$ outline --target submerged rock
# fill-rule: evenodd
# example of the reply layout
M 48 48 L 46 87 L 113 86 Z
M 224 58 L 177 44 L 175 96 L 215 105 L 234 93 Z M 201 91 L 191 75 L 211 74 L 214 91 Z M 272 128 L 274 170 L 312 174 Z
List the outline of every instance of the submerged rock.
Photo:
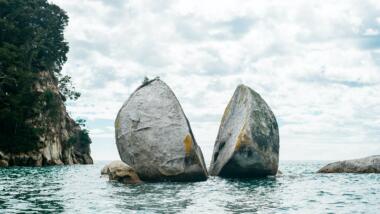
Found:
M 136 173 L 134 169 L 123 162 L 121 161 L 112 161 L 112 162 L 108 164 L 101 170 L 101 174 L 104 175 L 108 175 L 110 180 L 115 180 L 125 184 L 137 184 L 142 182 L 139 177 Z
M 375 155 L 377 156 L 371 156 L 359 159 L 348 160 L 335 162 L 329 164 L 325 166 L 318 171 L 318 173 L 380 173 L 380 155 Z
M 277 123 L 274 115 L 269 107 L 259 94 L 248 87 L 240 84 L 235 91 L 233 96 L 225 110 L 220 126 L 218 135 L 215 144 L 210 169 L 210 175 L 226 177 L 257 177 L 271 175 L 276 175 L 278 169 L 279 153 L 279 132 Z
M 144 84 L 137 89 L 124 104 L 120 110 L 115 121 L 116 139 L 117 146 L 121 159 L 126 163 L 134 168 L 141 179 L 148 181 L 160 181 L 164 180 L 175 181 L 199 181 L 207 179 L 207 171 L 202 153 L 194 138 L 190 125 L 182 109 L 180 104 L 172 91 L 164 82 L 158 79 L 154 79 Z

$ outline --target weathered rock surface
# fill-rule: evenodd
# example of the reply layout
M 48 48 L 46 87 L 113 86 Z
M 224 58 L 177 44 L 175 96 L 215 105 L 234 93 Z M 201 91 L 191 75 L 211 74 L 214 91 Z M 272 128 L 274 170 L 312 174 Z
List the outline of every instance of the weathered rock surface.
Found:
M 9 157 L 2 152 L 0 150 L 0 167 L 8 167 L 9 165 Z
M 90 142 L 83 142 L 80 137 L 82 129 L 69 115 L 66 110 L 63 99 L 59 91 L 57 79 L 49 72 L 40 72 L 40 80 L 35 84 L 35 90 L 39 93 L 43 93 L 48 90 L 52 92 L 58 100 L 59 109 L 56 113 L 56 119 L 52 119 L 49 111 L 40 114 L 38 118 L 34 118 L 29 121 L 35 127 L 41 128 L 42 131 L 39 139 L 41 146 L 35 150 L 22 152 L 12 152 L 0 151 L 0 166 L 36 166 L 72 164 L 92 164 L 93 162 L 90 153 Z
M 104 175 L 108 175 L 110 180 L 115 180 L 125 184 L 137 184 L 142 182 L 136 173 L 134 169 L 123 162 L 121 161 L 112 161 L 112 162 L 108 164 L 101 170 L 101 174 Z
M 8 167 L 9 165 L 9 157 L 7 155 L 0 151 L 0 167 Z
M 144 181 L 160 181 L 164 180 L 175 181 L 199 181 L 207 179 L 207 171 L 202 153 L 195 140 L 189 123 L 176 97 L 169 87 L 162 81 L 158 79 L 154 79 L 139 87 L 124 104 L 120 110 L 115 121 L 116 139 L 117 146 L 121 159 L 126 163 L 135 169 L 140 178 Z
M 376 156 L 372 156 L 359 159 L 348 160 L 331 163 L 325 166 L 318 171 L 318 173 L 380 173 L 380 155 L 374 155 Z
M 226 177 L 257 177 L 271 175 L 276 175 L 278 169 L 279 153 L 279 132 L 277 123 L 274 115 L 269 107 L 259 94 L 248 87 L 240 84 L 235 91 L 233 96 L 225 110 L 214 147 L 212 159 L 209 171 L 211 175 Z

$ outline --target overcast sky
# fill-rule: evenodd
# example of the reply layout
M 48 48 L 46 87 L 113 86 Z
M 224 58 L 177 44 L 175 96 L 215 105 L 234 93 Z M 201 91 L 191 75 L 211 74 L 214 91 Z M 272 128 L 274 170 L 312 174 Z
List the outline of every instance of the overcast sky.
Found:
M 98 160 L 119 159 L 115 143 L 113 123 L 117 113 L 123 103 L 142 81 L 144 76 L 153 77 L 160 76 L 174 91 L 190 121 L 196 139 L 203 151 L 205 158 L 209 162 L 222 114 L 237 85 L 243 83 L 260 93 L 276 115 L 280 131 L 280 160 L 306 159 L 329 160 L 353 158 L 380 153 L 380 1 L 290 1 L 264 1 L 178 0 L 173 1 L 153 0 L 137 0 L 133 1 L 115 0 L 52 0 L 66 11 L 70 18 L 65 36 L 70 46 L 67 63 L 62 71 L 72 76 L 74 83 L 83 96 L 77 102 L 69 104 L 68 109 L 73 117 L 86 119 L 93 142 L 92 147 L 93 157 Z

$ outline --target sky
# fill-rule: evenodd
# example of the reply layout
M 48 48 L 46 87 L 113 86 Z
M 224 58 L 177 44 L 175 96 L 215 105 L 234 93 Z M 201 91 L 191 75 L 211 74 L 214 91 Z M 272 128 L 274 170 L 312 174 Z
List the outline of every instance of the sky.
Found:
M 70 75 L 76 88 L 82 95 L 78 101 L 67 103 L 67 108 L 73 118 L 86 118 L 92 141 L 92 155 L 95 160 L 114 160 L 119 159 L 114 136 L 114 121 L 118 111 L 129 96 L 141 83 L 145 75 L 151 78 L 158 76 L 170 86 L 178 98 L 191 125 L 197 142 L 203 150 L 206 162 L 210 162 L 213 147 L 223 112 L 237 85 L 245 84 L 260 94 L 272 109 L 279 123 L 280 137 L 280 160 L 335 160 L 357 158 L 380 153 L 380 0 L 342 1 L 258 1 L 236 0 L 227 1 L 217 0 L 129 0 L 50 0 L 67 12 L 70 20 L 64 35 L 70 46 L 67 62 L 63 68 L 63 73 Z

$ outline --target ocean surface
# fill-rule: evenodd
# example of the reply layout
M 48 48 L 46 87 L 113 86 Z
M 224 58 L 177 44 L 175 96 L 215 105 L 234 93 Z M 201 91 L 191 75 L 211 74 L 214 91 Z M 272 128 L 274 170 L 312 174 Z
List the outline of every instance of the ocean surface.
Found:
M 58 166 L 39 168 L 18 167 L 12 168 L 0 168 L 0 213 L 256 213 L 380 213 L 380 174 L 316 174 L 315 172 L 327 162 L 284 161 L 280 162 L 280 168 L 283 173 L 283 176 L 260 179 L 241 180 L 212 177 L 207 181 L 194 183 L 149 183 L 129 186 L 122 184 L 108 181 L 108 178 L 100 177 L 100 170 L 108 161 L 99 161 L 92 165 Z

